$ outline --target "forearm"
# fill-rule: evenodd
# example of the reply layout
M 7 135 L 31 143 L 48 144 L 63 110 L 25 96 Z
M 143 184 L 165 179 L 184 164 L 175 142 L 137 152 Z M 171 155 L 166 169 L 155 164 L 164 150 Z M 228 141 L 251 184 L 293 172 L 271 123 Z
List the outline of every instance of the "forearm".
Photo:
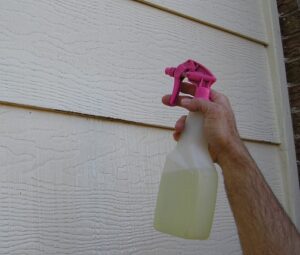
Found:
M 220 155 L 219 163 L 223 171 L 225 185 L 230 205 L 236 221 L 239 235 L 244 254 L 258 254 L 256 255 L 265 254 L 300 254 L 300 239 L 299 234 L 291 221 L 284 211 L 265 180 L 257 166 L 245 147 L 241 141 L 232 146 L 232 148 Z

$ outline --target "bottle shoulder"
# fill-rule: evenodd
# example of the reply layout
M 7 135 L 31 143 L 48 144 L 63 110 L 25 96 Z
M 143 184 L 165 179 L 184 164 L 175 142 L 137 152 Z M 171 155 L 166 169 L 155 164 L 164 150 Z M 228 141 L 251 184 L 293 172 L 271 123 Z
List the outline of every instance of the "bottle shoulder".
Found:
M 185 147 L 181 146 L 176 146 L 167 156 L 166 161 L 166 165 L 167 165 L 171 166 L 168 168 L 179 169 L 184 169 L 193 170 L 197 169 L 204 172 L 216 171 L 215 165 L 214 164 L 208 152 L 209 151 L 202 150 L 198 148 L 198 146 L 190 144 L 190 145 Z

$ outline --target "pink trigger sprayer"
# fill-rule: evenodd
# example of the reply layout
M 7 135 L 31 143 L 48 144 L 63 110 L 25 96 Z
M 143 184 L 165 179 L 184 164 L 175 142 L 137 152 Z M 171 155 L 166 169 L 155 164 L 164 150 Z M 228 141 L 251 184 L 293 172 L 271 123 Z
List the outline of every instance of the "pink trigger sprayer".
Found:
M 211 230 L 216 200 L 218 181 L 218 175 L 208 151 L 208 145 L 203 133 L 203 118 L 201 112 L 189 112 L 186 122 L 184 131 L 181 135 L 180 139 L 172 152 L 167 155 L 161 179 L 156 206 L 154 224 L 155 229 L 161 232 L 188 239 L 198 239 L 203 240 L 208 238 Z M 174 78 L 174 86 L 172 95 L 170 99 L 170 105 L 174 106 L 180 91 L 181 82 L 186 78 L 197 87 L 196 88 L 194 97 L 209 100 L 210 92 L 210 88 L 216 80 L 215 76 L 204 66 L 192 60 L 188 60 L 177 67 L 166 68 L 165 73 Z

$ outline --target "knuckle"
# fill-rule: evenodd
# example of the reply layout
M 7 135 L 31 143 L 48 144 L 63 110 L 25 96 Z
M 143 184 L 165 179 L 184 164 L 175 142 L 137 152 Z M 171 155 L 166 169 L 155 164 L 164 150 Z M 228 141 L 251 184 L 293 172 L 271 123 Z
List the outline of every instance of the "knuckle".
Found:
M 188 110 L 195 111 L 199 110 L 200 105 L 199 104 L 198 99 L 194 98 L 194 100 L 193 98 L 190 104 L 190 109 Z
M 229 101 L 228 97 L 226 95 L 222 94 L 220 94 L 219 97 L 221 102 L 226 103 L 230 102 Z
M 223 107 L 220 105 L 216 105 L 214 108 L 214 112 L 218 115 L 223 115 L 224 113 L 224 107 Z
M 225 95 L 222 95 L 222 96 L 224 100 L 224 101 L 228 103 L 229 102 L 229 98 Z

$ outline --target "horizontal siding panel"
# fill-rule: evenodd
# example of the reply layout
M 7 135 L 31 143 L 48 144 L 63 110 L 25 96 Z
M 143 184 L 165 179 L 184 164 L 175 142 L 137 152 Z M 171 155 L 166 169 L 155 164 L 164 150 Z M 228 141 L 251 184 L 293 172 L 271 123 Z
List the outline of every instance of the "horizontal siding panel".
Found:
M 219 80 L 215 88 L 227 94 L 232 101 L 241 134 L 244 138 L 280 143 L 278 132 L 266 51 L 264 47 L 220 31 L 171 15 L 132 1 L 117 0 L 113 1 L 37 1 L 31 0 L 21 1 L 12 0 L 0 2 L 1 13 L 0 20 L 0 101 L 121 119 L 159 126 L 173 127 L 175 121 L 184 111 L 176 108 L 170 109 L 162 107 L 160 99 L 163 94 L 171 91 L 172 80 L 162 74 L 165 66 L 177 64 L 189 58 L 195 59 L 203 63 L 213 71 Z
M 239 33 L 239 34 L 248 36 L 266 43 L 267 41 L 267 36 L 260 0 L 246 0 L 242 1 L 238 0 L 191 0 L 187 1 L 183 0 L 136 0 L 140 2 L 154 4 L 159 7 L 166 8 L 191 17 L 201 21 L 203 21 L 219 27 Z
M 222 175 L 220 175 L 216 212 L 211 238 L 207 241 L 189 241 L 160 234 L 152 228 L 153 214 L 160 176 L 166 154 L 174 145 L 170 131 L 160 129 L 86 118 L 41 111 L 4 106 L 0 106 L 0 188 L 0 253 L 7 254 L 149 254 L 174 254 L 237 255 L 242 254 L 234 222 L 223 187 Z M 282 187 L 278 146 L 259 143 L 246 143 L 276 195 L 284 203 L 285 192 Z

